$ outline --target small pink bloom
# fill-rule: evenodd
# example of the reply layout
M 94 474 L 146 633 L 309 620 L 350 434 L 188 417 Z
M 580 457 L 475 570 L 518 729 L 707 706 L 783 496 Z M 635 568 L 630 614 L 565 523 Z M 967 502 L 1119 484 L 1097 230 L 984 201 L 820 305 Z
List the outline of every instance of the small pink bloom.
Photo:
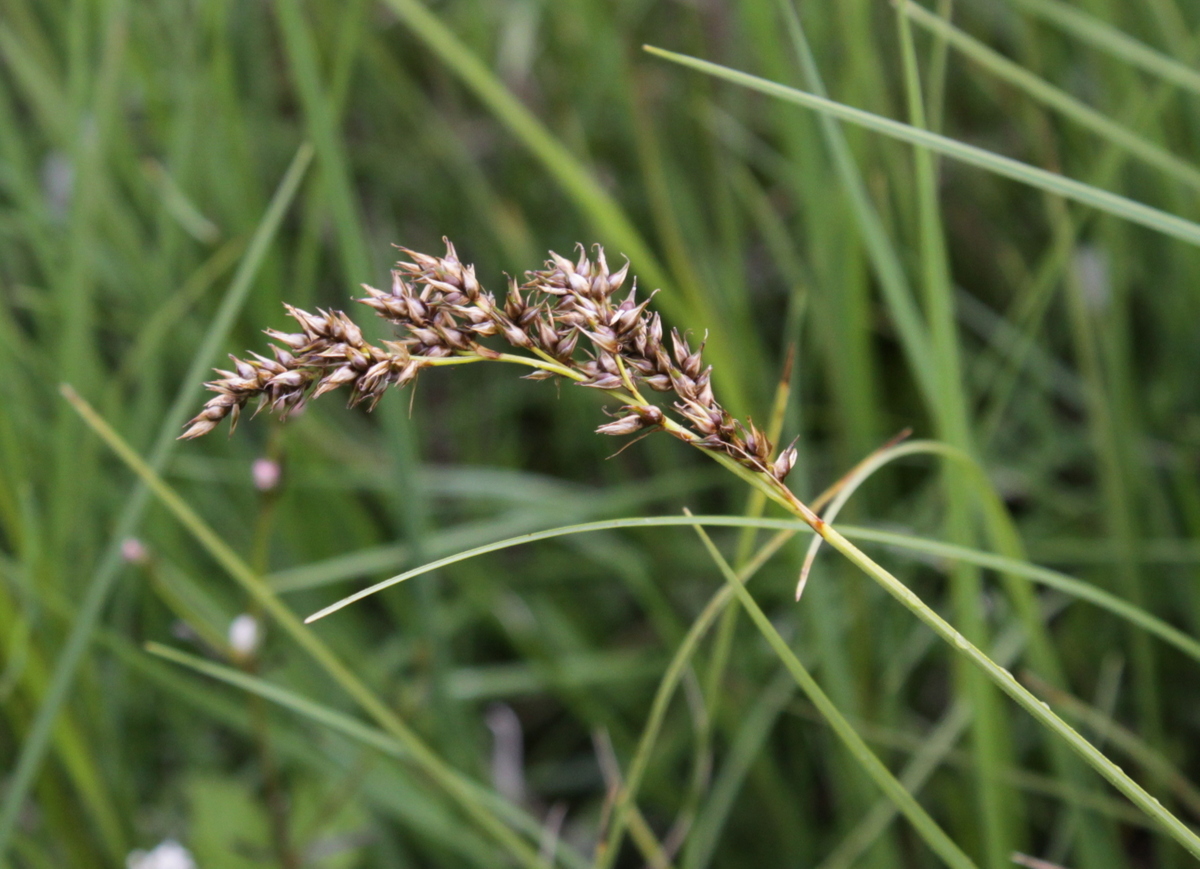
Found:
M 136 538 L 130 537 L 122 541 L 121 548 L 121 553 L 124 560 L 128 563 L 138 565 L 145 564 L 149 559 L 149 552 L 141 541 Z
M 271 491 L 278 486 L 281 476 L 281 467 L 279 463 L 273 460 L 265 458 L 259 458 L 254 461 L 252 467 L 252 476 L 255 487 L 260 491 L 265 492 Z

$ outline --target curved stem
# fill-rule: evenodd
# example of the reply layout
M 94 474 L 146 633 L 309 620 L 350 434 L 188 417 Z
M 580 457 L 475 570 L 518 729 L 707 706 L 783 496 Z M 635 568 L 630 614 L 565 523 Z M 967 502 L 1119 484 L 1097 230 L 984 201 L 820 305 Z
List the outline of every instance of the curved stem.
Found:
M 556 365 L 560 364 L 558 360 L 543 350 L 535 346 L 531 346 L 530 350 L 542 359 L 551 364 Z M 573 379 L 582 379 L 582 375 L 579 375 Z
M 650 761 L 652 750 L 661 730 L 671 700 L 701 642 L 715 620 L 726 608 L 734 593 L 732 586 L 727 584 L 716 592 L 689 629 L 662 677 L 624 783 L 614 803 L 612 820 L 605 840 L 598 844 L 594 869 L 608 869 L 616 859 L 620 842 L 625 830 L 630 807 L 636 804 L 637 794 Z M 779 548 L 796 533 L 794 529 L 782 529 L 773 536 L 737 574 L 738 583 L 747 583 Z
M 640 405 L 645 406 L 649 404 L 643 396 L 639 392 L 620 354 L 615 356 L 617 366 L 622 380 L 631 395 L 635 397 Z
M 1194 856 L 1200 857 L 1200 836 L 1181 821 L 1087 740 L 1016 680 L 1010 672 L 996 663 L 927 605 L 908 587 L 818 516 L 781 483 L 762 474 L 756 474 L 729 460 L 743 479 L 756 478 L 752 482 L 795 515 L 810 525 L 816 533 L 874 580 L 949 644 L 979 667 L 988 678 L 1042 724 L 1063 738 L 1074 751 Z
M 490 352 L 486 355 L 465 351 L 459 355 L 443 357 L 411 356 L 410 358 L 425 367 L 437 367 L 458 365 L 489 361 L 500 361 L 523 365 L 547 371 L 577 381 L 585 379 L 583 375 L 551 359 L 542 360 L 516 354 Z

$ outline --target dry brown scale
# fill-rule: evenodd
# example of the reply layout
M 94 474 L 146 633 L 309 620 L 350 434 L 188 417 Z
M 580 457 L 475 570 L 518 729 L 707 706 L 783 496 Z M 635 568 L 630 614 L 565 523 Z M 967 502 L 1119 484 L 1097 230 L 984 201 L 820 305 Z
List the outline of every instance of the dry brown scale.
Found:
M 449 240 L 445 256 L 436 257 L 401 248 L 411 261 L 397 263 L 390 293 L 363 285 L 369 296 L 360 300 L 401 330 L 400 338 L 377 347 L 365 341 L 359 328 L 341 311 L 319 311 L 316 315 L 285 305 L 302 330 L 296 333 L 266 332 L 282 346 L 272 346 L 273 360 L 254 353 L 248 361 L 232 357 L 235 371 L 217 370 L 221 378 L 205 385 L 216 394 L 188 425 L 182 438 L 195 438 L 210 432 L 228 415 L 232 425 L 251 398 L 284 417 L 311 399 L 340 386 L 349 386 L 351 406 L 364 402 L 372 409 L 388 387 L 410 384 L 422 368 L 445 364 L 449 357 L 499 358 L 502 354 L 478 341 L 498 335 L 515 348 L 531 352 L 549 364 L 527 376 L 535 380 L 570 375 L 579 384 L 608 392 L 623 399 L 622 414 L 596 431 L 617 436 L 660 427 L 700 448 L 725 454 L 747 467 L 783 481 L 796 461 L 796 449 L 790 446 L 772 460 L 774 449 L 768 437 L 749 420 L 744 426 L 715 401 L 711 383 L 711 367 L 702 364 L 703 343 L 693 352 L 686 338 L 673 328 L 668 352 L 659 315 L 647 309 L 654 293 L 639 303 L 635 280 L 625 298 L 615 301 L 628 275 L 629 263 L 612 273 L 598 244 L 592 260 L 581 245 L 575 263 L 552 252 L 543 270 L 528 272 L 523 286 L 511 278 L 503 304 L 479 284 L 472 266 L 462 264 Z M 662 410 L 641 397 L 639 386 L 674 395 L 673 409 L 688 423 L 688 429 L 670 424 Z M 582 336 L 587 347 L 576 347 Z

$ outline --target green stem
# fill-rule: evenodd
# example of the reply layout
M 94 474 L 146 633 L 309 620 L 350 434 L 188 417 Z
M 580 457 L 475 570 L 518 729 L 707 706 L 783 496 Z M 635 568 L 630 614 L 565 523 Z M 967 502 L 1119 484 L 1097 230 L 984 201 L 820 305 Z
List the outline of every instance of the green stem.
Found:
M 615 801 L 612 819 L 606 840 L 598 847 L 594 869 L 608 869 L 616 859 L 619 844 L 627 823 L 627 816 L 634 803 L 670 702 L 701 642 L 717 617 L 726 609 L 733 592 L 727 585 L 715 594 L 694 622 L 676 652 L 661 680 L 651 707 L 650 713 L 624 783 Z M 739 583 L 746 583 L 781 546 L 795 534 L 795 529 L 784 529 L 775 534 L 737 574 Z
M 128 496 L 114 526 L 114 531 L 93 573 L 70 631 L 57 659 L 52 679 L 23 741 L 16 761 L 7 778 L 4 800 L 0 807 L 0 865 L 5 859 L 23 803 L 33 785 L 48 746 L 56 720 L 69 695 L 79 664 L 86 652 L 123 565 L 120 549 L 125 538 L 135 535 L 150 495 L 145 485 L 137 485 Z M 210 365 L 244 303 L 275 234 L 298 189 L 312 158 L 312 148 L 304 143 L 296 153 L 251 240 L 246 253 L 185 377 L 182 386 L 166 416 L 149 459 L 149 467 L 160 471 L 169 461 L 176 443 L 176 433 L 185 419 L 205 369 Z
M 146 485 L 208 551 L 222 567 L 273 619 L 360 707 L 406 748 L 414 764 L 449 795 L 474 822 L 524 866 L 546 864 L 527 843 L 480 802 L 474 785 L 444 761 L 322 642 L 278 597 L 269 587 L 133 450 L 71 387 L 64 385 L 60 391 L 89 426 Z
M 773 650 L 789 671 L 798 685 L 815 705 L 838 737 L 876 783 L 905 815 L 927 843 L 948 865 L 962 869 L 974 869 L 975 864 L 936 823 L 879 759 L 819 686 L 730 567 L 701 526 L 696 524 L 695 529 L 725 578 L 728 585 Z
M 987 677 L 1038 721 L 1058 735 L 1081 757 L 1190 853 L 1200 859 L 1200 836 L 1177 818 L 1094 746 L 1018 682 L 1010 672 L 997 664 L 927 605 L 897 578 L 869 557 L 831 526 L 819 520 L 813 529 L 831 545 L 874 580 L 949 644 L 975 664 Z M 793 513 L 808 522 L 807 509 L 797 502 L 800 508 Z
M 992 681 L 1038 721 L 1062 738 L 1073 750 L 1191 854 L 1200 858 L 1200 836 L 1181 821 L 1087 740 L 1016 680 L 1009 671 L 999 666 L 931 608 L 903 583 L 817 515 L 781 483 L 764 474 L 750 471 L 725 455 L 709 452 L 712 457 L 811 526 L 825 541 L 868 575 L 935 632 L 942 639 L 970 660 Z

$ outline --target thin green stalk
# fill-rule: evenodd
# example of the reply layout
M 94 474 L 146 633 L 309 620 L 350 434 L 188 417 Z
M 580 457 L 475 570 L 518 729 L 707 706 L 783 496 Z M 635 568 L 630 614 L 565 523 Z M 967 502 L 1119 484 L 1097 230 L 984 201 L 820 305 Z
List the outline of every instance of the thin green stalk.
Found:
M 1113 720 L 1111 711 L 1098 709 L 1068 693 L 1046 683 L 1031 673 L 1024 673 L 1021 678 L 1034 690 L 1047 696 L 1048 700 L 1063 709 L 1068 716 L 1082 722 L 1168 786 L 1180 801 L 1196 819 L 1200 819 L 1200 789 L 1185 777 L 1174 761 L 1148 745 L 1144 738 Z
M 130 469 L 134 471 L 156 496 L 222 567 L 255 601 L 361 708 L 404 745 L 415 765 L 448 794 L 472 820 L 493 837 L 500 846 L 526 865 L 544 865 L 534 850 L 480 802 L 473 786 L 460 774 L 446 764 L 311 631 L 287 608 L 270 588 L 129 446 L 92 408 L 68 387 L 63 386 L 63 394 L 89 426 Z
M 761 609 L 700 525 L 694 525 L 695 529 L 732 590 L 764 637 L 790 673 L 796 683 L 820 712 L 834 732 L 868 774 L 906 817 L 929 847 L 949 866 L 965 869 L 976 865 L 945 833 L 912 796 L 894 777 L 825 694 Z
M 636 262 L 643 280 L 648 286 L 662 287 L 661 306 L 675 321 L 709 329 L 712 336 L 710 348 L 716 382 L 723 383 L 742 368 L 721 319 L 715 315 L 710 301 L 690 284 L 674 282 L 615 198 L 603 188 L 592 172 L 551 133 L 541 120 L 525 107 L 458 37 L 440 19 L 417 0 L 386 0 L 386 4 L 439 58 L 462 81 L 515 138 L 533 154 L 608 243 Z M 730 396 L 730 410 L 740 416 L 744 410 L 739 405 L 743 385 L 732 379 L 723 391 Z
M 839 525 L 839 530 L 849 539 L 883 545 L 890 548 L 913 551 L 948 560 L 960 560 L 1004 574 L 1013 574 L 1088 602 L 1138 626 L 1200 663 L 1200 642 L 1153 615 L 1090 583 L 1084 582 L 1057 571 L 1011 558 L 936 540 L 860 526 Z M 811 527 L 801 520 L 765 518 L 754 519 L 738 516 L 697 516 L 687 520 L 674 516 L 652 516 L 596 521 L 528 533 L 461 551 L 386 579 L 355 595 L 355 600 L 434 570 L 490 553 L 522 545 L 569 535 L 625 528 L 690 526 L 699 523 L 708 527 L 745 527 L 749 525 L 763 529 L 811 531 Z M 335 609 L 328 607 L 307 618 L 312 621 Z
M 919 748 L 911 757 L 898 778 L 910 792 L 917 793 L 940 766 L 968 727 L 973 713 L 969 704 L 960 698 L 949 709 L 929 732 Z M 828 854 L 817 869 L 850 869 L 857 864 L 860 857 L 882 834 L 896 814 L 896 807 L 884 797 L 864 816 L 838 847 Z M 1002 666 L 1007 667 L 1016 659 L 1024 644 L 1023 627 L 1015 618 L 998 638 L 991 656 Z
M 908 142 L 994 173 L 1092 207 L 1189 243 L 1200 245 L 1200 224 L 1058 174 L 943 136 L 710 62 L 647 45 L 644 49 L 649 53 L 708 74 L 886 135 L 897 140 Z
M 926 96 L 928 128 L 934 132 L 941 132 L 944 122 L 946 82 L 949 56 L 949 42 L 943 37 L 937 36 L 931 49 L 929 84 L 926 90 Z M 949 25 L 951 20 L 955 0 L 939 0 L 937 12 L 933 14 L 936 19 Z
M 750 484 L 759 487 L 771 498 L 807 523 L 828 542 L 937 633 L 939 637 L 973 662 L 999 687 L 1043 725 L 1063 739 L 1071 748 L 1194 856 L 1200 857 L 1200 836 L 1184 824 L 1096 748 L 1016 681 L 1008 671 L 997 665 L 984 653 L 934 611 L 896 577 L 872 560 L 833 527 L 824 522 L 776 480 L 752 472 L 725 456 L 712 454 L 713 458 Z
M 890 313 L 898 331 L 906 359 L 926 403 L 932 411 L 937 399 L 936 374 L 929 356 L 923 351 L 928 345 L 927 330 L 899 256 L 868 193 L 866 186 L 843 132 L 832 114 L 825 113 L 819 119 L 822 133 L 841 186 L 851 206 L 855 220 Z M 822 99 L 826 98 L 825 86 L 797 12 L 789 0 L 780 0 L 780 7 L 808 87 Z
M 867 556 L 831 526 L 825 526 L 820 532 L 828 542 L 937 633 L 939 637 L 973 662 L 999 687 L 1041 724 L 1062 738 L 1073 750 L 1191 854 L 1200 859 L 1200 837 L 1091 744 L 1027 690 L 1006 670 L 999 666 L 930 608 L 899 580 Z
M 736 608 L 726 607 L 721 617 L 714 642 L 712 654 L 705 676 L 704 685 L 710 729 L 716 720 L 724 693 L 721 688 L 732 653 L 738 622 Z M 791 391 L 792 380 L 793 352 L 789 351 L 782 374 L 776 388 L 767 434 L 771 442 L 778 442 L 782 429 Z M 740 572 L 751 557 L 758 530 L 751 526 L 745 526 L 739 539 L 735 566 Z M 767 503 L 765 495 L 757 490 L 751 490 L 743 515 L 754 519 L 762 515 Z
M 67 697 L 80 662 L 123 565 L 121 547 L 125 540 L 134 535 L 143 517 L 150 493 L 146 483 L 137 483 L 126 500 L 103 555 L 91 577 L 67 639 L 59 655 L 49 687 L 23 743 L 0 809 L 0 861 L 7 852 L 16 821 L 44 755 L 54 722 Z M 247 297 L 273 239 L 312 158 L 312 148 L 305 144 L 298 149 L 251 241 L 246 254 L 182 382 L 182 386 L 162 424 L 147 466 L 157 472 L 164 468 L 175 450 L 177 433 L 194 403 L 206 370 L 212 364 Z
M 1071 269 L 1066 276 L 1067 313 L 1076 356 L 1084 379 L 1089 433 L 1098 463 L 1097 474 L 1103 506 L 1099 519 L 1118 549 L 1113 564 L 1117 587 L 1132 604 L 1142 606 L 1145 600 L 1145 586 L 1136 554 L 1140 533 L 1137 520 L 1136 483 L 1127 476 L 1131 457 L 1129 423 L 1114 407 L 1116 386 L 1106 372 L 1100 344 L 1100 317 L 1090 309 L 1078 270 Z M 1158 691 L 1156 656 L 1143 635 L 1130 636 L 1134 673 L 1134 690 L 1138 705 L 1139 722 L 1151 744 L 1160 744 L 1163 738 L 1161 704 Z M 1064 233 L 1069 232 L 1070 219 L 1062 203 L 1052 200 L 1048 203 L 1051 219 Z
M 1170 57 L 1148 46 L 1115 27 L 1106 23 L 1073 5 L 1057 0 L 1009 0 L 1026 12 L 1051 23 L 1083 42 L 1103 51 L 1120 61 L 1131 65 L 1200 96 L 1200 73 L 1188 64 Z
M 1177 181 L 1200 191 L 1200 169 L 1118 122 L 1095 110 L 964 32 L 912 2 L 901 2 L 899 8 L 915 23 L 948 42 L 970 59 L 1002 80 L 1019 88 L 1030 96 L 1147 163 L 1161 170 Z
M 959 339 L 939 202 L 936 160 L 928 149 L 918 146 L 914 152 L 923 295 L 937 379 L 937 402 L 933 411 L 940 437 L 968 455 L 974 453 L 963 382 Z M 998 773 L 1011 759 L 1011 738 L 994 691 L 977 671 L 962 661 L 955 670 L 960 691 L 969 698 L 976 713 L 972 719 L 972 746 L 980 774 L 975 778 L 986 864 L 994 869 L 1007 866 L 1009 855 L 1020 846 L 1016 831 L 1023 828 L 1016 805 L 998 783 Z M 951 596 L 960 630 L 976 644 L 990 644 L 983 606 L 981 577 L 974 567 L 959 562 L 950 571 Z M 915 49 L 906 13 L 909 0 L 898 0 L 896 15 L 910 122 L 915 128 L 924 130 L 927 126 Z M 945 528 L 949 541 L 966 544 L 972 542 L 974 531 L 969 492 L 956 476 L 943 472 L 941 481 L 946 503 Z
M 805 506 L 761 482 L 765 492 L 808 523 L 816 525 L 825 540 L 878 583 L 933 630 L 936 634 L 980 668 L 991 680 L 1037 720 L 1064 740 L 1072 749 L 1190 852 L 1200 857 L 1200 838 L 1094 747 L 1020 685 L 1007 670 L 996 664 L 925 604 L 901 582 L 866 555 L 837 530 L 813 516 Z M 389 585 L 466 558 L 528 542 L 601 528 L 676 525 L 724 525 L 738 527 L 753 522 L 763 527 L 796 527 L 795 523 L 767 519 L 749 520 L 742 517 L 657 517 L 600 522 L 532 534 L 458 554 L 397 576 L 385 583 Z M 1027 575 L 1098 602 L 1102 601 L 1184 649 L 1200 661 L 1200 644 L 1143 612 L 1135 611 L 1083 583 L 1074 584 L 1055 572 L 1038 569 L 1023 572 Z M 1001 557 L 972 552 L 961 547 L 929 541 L 920 548 L 946 557 L 972 559 L 975 564 L 1017 574 L 1026 566 Z M 909 537 L 864 529 L 852 529 L 855 536 L 901 546 L 913 545 Z M 760 483 L 747 471 L 748 482 Z
M 732 595 L 732 588 L 724 587 L 716 593 L 694 621 L 663 675 L 651 706 L 650 712 L 622 787 L 614 804 L 608 833 L 602 846 L 598 847 L 594 869 L 607 869 L 615 861 L 630 807 L 634 804 L 672 698 L 695 654 L 701 641 L 719 615 L 725 610 Z M 747 582 L 778 549 L 800 529 L 782 529 L 737 573 L 741 582 Z

